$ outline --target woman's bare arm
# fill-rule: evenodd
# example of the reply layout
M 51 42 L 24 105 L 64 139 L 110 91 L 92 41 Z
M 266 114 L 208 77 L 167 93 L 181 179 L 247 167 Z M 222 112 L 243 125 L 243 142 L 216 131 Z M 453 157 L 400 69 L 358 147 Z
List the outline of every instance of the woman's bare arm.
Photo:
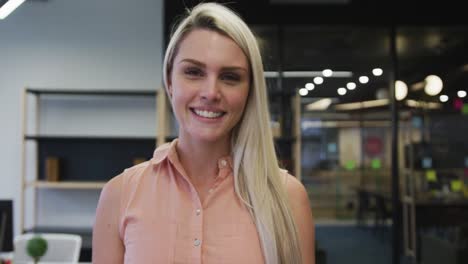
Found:
M 119 235 L 119 221 L 121 197 L 121 177 L 116 177 L 105 185 L 101 193 L 97 207 L 95 223 L 93 228 L 92 243 L 92 262 L 95 264 L 116 264 L 123 263 L 124 247 Z
M 288 180 L 287 189 L 296 225 L 297 225 L 302 255 L 302 264 L 315 264 L 315 235 L 313 218 L 308 195 L 302 183 L 295 178 L 296 177 L 289 176 Z

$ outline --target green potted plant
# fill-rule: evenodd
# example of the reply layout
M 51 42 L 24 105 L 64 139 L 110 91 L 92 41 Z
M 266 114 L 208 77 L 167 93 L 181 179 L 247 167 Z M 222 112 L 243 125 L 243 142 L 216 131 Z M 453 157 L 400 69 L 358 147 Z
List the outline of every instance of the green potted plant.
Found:
M 28 240 L 26 247 L 27 254 L 33 259 L 35 263 L 39 262 L 40 258 L 46 254 L 48 247 L 47 241 L 43 238 L 40 236 L 35 236 Z

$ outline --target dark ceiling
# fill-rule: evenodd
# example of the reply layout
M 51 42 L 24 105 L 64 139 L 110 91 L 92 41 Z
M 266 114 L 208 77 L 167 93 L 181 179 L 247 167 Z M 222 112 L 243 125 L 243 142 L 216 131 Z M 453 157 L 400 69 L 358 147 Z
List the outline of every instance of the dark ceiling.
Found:
M 257 1 L 223 1 L 238 11 L 251 26 L 258 37 L 267 71 L 320 71 L 327 68 L 337 71 L 350 71 L 354 75 L 349 78 L 325 78 L 325 82 L 309 93 L 307 97 L 317 98 L 328 97 L 339 98 L 339 102 L 351 102 L 376 99 L 377 90 L 388 90 L 395 69 L 397 78 L 406 82 L 411 90 L 412 85 L 422 81 L 428 74 L 436 74 L 444 80 L 444 93 L 455 99 L 457 90 L 468 88 L 468 23 L 459 6 L 451 1 L 444 1 L 431 4 L 413 3 L 409 1 L 340 1 L 346 4 L 310 4 L 278 5 L 266 0 Z M 165 18 L 166 40 L 176 14 L 180 15 L 184 7 L 191 7 L 200 1 L 165 1 Z M 283 89 L 295 91 L 306 83 L 311 82 L 311 78 L 284 78 L 281 83 Z M 336 88 L 345 86 L 348 81 L 356 82 L 358 86 L 356 90 L 350 91 L 344 96 L 338 96 Z M 419 90 L 410 92 L 408 98 L 432 101 L 437 101 L 439 97 L 429 97 Z M 395 29 L 396 58 L 391 56 L 391 28 Z M 376 67 L 383 68 L 384 74 L 378 77 L 372 76 L 371 70 Z M 369 83 L 361 84 L 356 80 L 362 74 L 370 77 Z M 277 82 L 270 79 L 269 84 L 274 87 Z M 308 0 L 313 3 L 318 0 Z

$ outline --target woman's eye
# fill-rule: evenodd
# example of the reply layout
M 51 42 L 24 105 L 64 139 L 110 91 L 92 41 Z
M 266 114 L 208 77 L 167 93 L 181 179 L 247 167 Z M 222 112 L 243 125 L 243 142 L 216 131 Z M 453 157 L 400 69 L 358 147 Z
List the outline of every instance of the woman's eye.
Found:
M 223 80 L 230 81 L 240 81 L 240 79 L 241 79 L 239 75 L 234 73 L 226 73 L 221 76 L 222 81 Z
M 186 75 L 193 76 L 202 76 L 203 74 L 203 73 L 200 69 L 194 68 L 188 68 L 184 70 L 184 72 Z

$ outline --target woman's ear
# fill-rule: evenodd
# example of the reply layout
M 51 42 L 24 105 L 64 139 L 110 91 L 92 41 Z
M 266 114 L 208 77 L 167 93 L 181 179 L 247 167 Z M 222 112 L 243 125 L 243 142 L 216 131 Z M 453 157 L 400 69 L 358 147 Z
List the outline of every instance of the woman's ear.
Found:
M 170 84 L 168 84 L 166 89 L 167 93 L 167 94 L 170 100 L 172 97 L 172 85 Z
M 171 97 L 172 99 L 172 85 L 170 77 L 170 74 L 167 78 L 166 83 L 167 81 L 166 90 L 167 94 L 170 100 Z

